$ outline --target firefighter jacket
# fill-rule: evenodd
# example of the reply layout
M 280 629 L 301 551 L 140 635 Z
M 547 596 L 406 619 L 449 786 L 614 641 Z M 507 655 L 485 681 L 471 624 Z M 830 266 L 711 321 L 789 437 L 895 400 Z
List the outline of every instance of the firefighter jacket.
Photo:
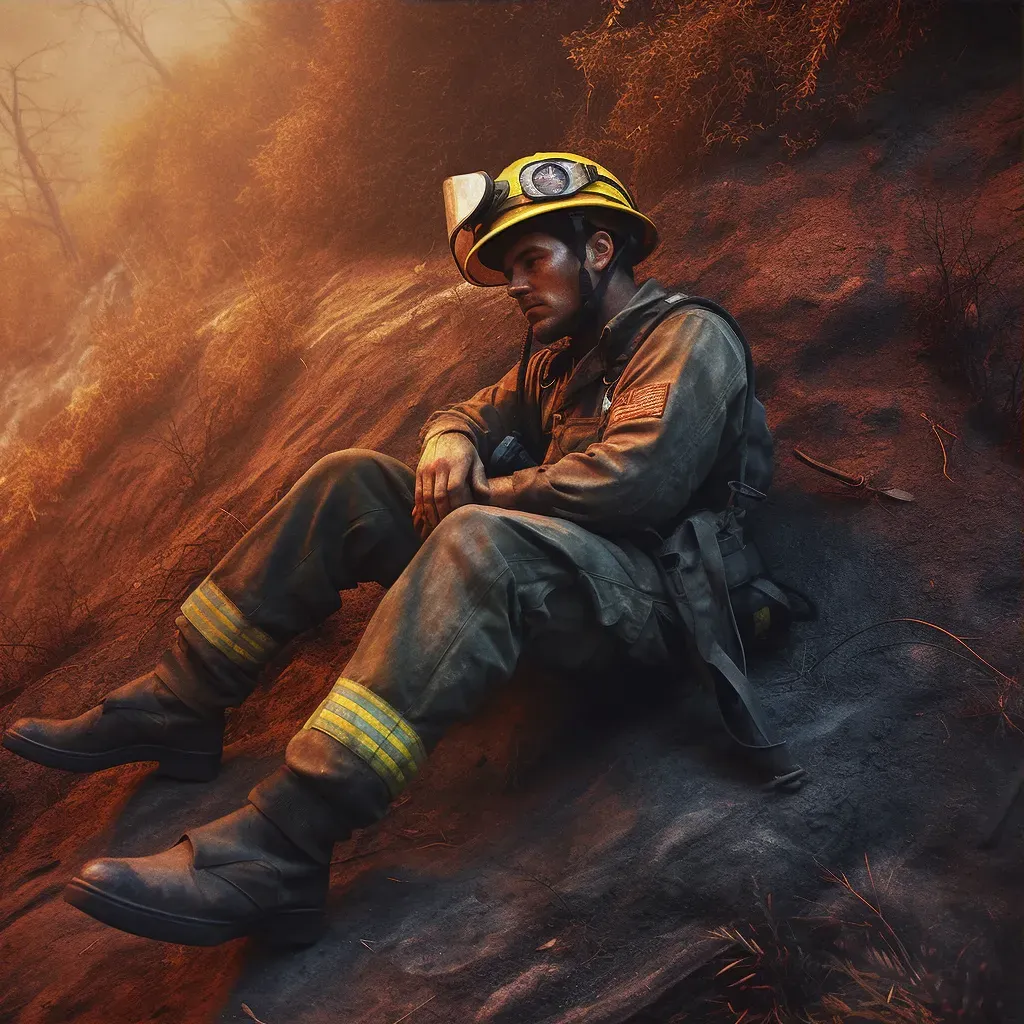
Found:
M 744 346 L 724 319 L 707 309 L 688 307 L 668 316 L 636 347 L 646 328 L 673 297 L 653 278 L 641 286 L 627 305 L 605 325 L 597 345 L 573 367 L 567 340 L 533 354 L 529 362 L 520 424 L 515 393 L 517 370 L 515 366 L 495 385 L 482 389 L 473 398 L 431 414 L 420 433 L 421 446 L 440 433 L 455 431 L 472 439 L 485 465 L 493 449 L 515 428 L 539 465 L 513 473 L 514 509 L 566 519 L 602 534 L 629 534 L 651 528 L 665 535 L 695 510 L 722 510 L 729 498 L 728 481 L 738 476 L 747 383 Z M 762 404 L 754 399 L 749 430 L 746 481 L 765 492 L 772 478 L 772 441 Z

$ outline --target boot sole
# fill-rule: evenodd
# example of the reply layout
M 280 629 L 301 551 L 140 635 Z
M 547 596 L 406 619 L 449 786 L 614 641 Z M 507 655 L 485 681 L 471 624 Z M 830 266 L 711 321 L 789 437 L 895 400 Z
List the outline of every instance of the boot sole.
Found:
M 134 745 L 101 752 L 76 752 L 50 747 L 9 730 L 2 737 L 2 746 L 23 758 L 47 767 L 80 773 L 90 773 L 130 763 L 152 761 L 160 763 L 157 774 L 185 781 L 211 781 L 219 774 L 221 753 L 182 750 L 158 745 Z
M 99 921 L 125 932 L 154 940 L 192 946 L 212 946 L 246 936 L 258 936 L 272 946 L 308 946 L 319 940 L 326 930 L 326 914 L 323 908 L 304 908 L 277 912 L 255 922 L 208 921 L 176 915 L 140 905 L 105 892 L 79 878 L 74 878 L 66 887 L 63 894 L 66 902 Z

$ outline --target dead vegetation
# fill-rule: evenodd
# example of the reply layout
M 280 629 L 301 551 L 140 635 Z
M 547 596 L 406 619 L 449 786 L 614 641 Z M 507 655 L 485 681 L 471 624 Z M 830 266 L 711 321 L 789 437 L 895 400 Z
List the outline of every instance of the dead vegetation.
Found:
M 162 272 L 139 284 L 133 304 L 107 307 L 93 321 L 92 383 L 77 389 L 68 405 L 49 421 L 32 444 L 19 443 L 0 453 L 0 551 L 10 547 L 58 501 L 78 475 L 131 430 L 139 432 L 145 444 L 170 456 L 188 490 L 195 492 L 210 483 L 210 472 L 226 444 L 244 430 L 258 410 L 305 367 L 299 346 L 301 325 L 313 306 L 316 283 L 334 262 L 320 254 L 298 265 L 267 261 L 238 268 L 244 284 L 226 310 L 212 320 L 205 320 L 206 310 L 198 294 L 191 294 L 162 264 Z M 181 404 L 188 414 L 176 420 L 170 410 Z
M 811 914 L 780 917 L 771 895 L 757 896 L 757 915 L 745 924 L 715 928 L 710 936 L 726 944 L 722 954 L 687 985 L 687 1010 L 666 1018 L 672 1024 L 700 1020 L 745 1024 L 948 1024 L 959 1021 L 980 1024 L 1004 1020 L 1004 997 L 997 993 L 1001 986 L 980 957 L 967 955 L 970 944 L 957 952 L 937 949 L 925 934 L 913 945 L 893 922 L 893 912 L 883 906 L 883 895 L 892 879 L 879 888 L 868 855 L 864 855 L 864 884 L 856 884 L 845 872 L 823 871 L 823 880 L 833 887 Z
M 389 0 L 358 4 L 319 3 L 319 33 L 310 55 L 308 75 L 295 91 L 291 109 L 273 125 L 253 165 L 255 174 L 239 200 L 255 216 L 270 212 L 269 235 L 292 245 L 329 244 L 359 250 L 425 252 L 432 239 L 443 238 L 444 218 L 437 191 L 444 176 L 466 168 L 496 170 L 524 152 L 559 147 L 580 87 L 559 38 L 597 10 L 594 0 L 570 5 L 556 3 L 421 5 Z
M 6 451 L 0 466 L 0 526 L 3 530 L 2 547 L 10 546 L 47 506 L 58 500 L 70 482 L 98 455 L 107 450 L 130 424 L 144 422 L 158 404 L 168 399 L 182 368 L 194 354 L 195 307 L 174 288 L 157 285 L 148 290 L 131 309 L 108 309 L 93 324 L 95 343 L 91 384 L 76 389 L 69 404 L 49 421 L 32 444 L 18 443 Z
M 909 48 L 921 39 L 934 4 L 931 0 L 912 0 L 894 4 L 881 0 L 819 0 L 798 4 L 736 0 L 612 0 L 599 24 L 571 34 L 566 41 L 571 58 L 586 82 L 586 101 L 572 132 L 571 149 L 601 153 L 616 167 L 632 166 L 632 178 L 646 183 L 689 167 L 716 145 L 738 146 L 765 132 L 776 132 L 792 153 L 813 145 L 832 120 L 858 110 L 870 96 L 880 91 Z
M 268 2 L 233 13 L 232 37 L 216 55 L 164 69 L 174 88 L 156 88 L 142 110 L 108 137 L 102 173 L 62 208 L 80 251 L 83 280 L 94 279 L 120 260 L 141 283 L 131 310 L 109 311 L 94 326 L 97 347 L 87 383 L 31 444 L 21 442 L 0 456 L 0 547 L 7 547 L 56 500 L 89 463 L 131 428 L 144 430 L 176 460 L 187 486 L 196 489 L 222 446 L 291 374 L 303 372 L 297 340 L 310 297 L 295 294 L 295 264 L 329 248 L 333 262 L 379 250 L 414 249 L 443 230 L 436 183 L 452 170 L 498 166 L 529 149 L 577 144 L 598 151 L 618 148 L 616 167 L 635 154 L 634 170 L 661 157 L 743 140 L 772 127 L 802 146 L 787 118 L 796 112 L 815 125 L 869 97 L 923 29 L 928 0 L 893 5 L 830 0 L 797 6 L 687 0 L 618 0 L 613 4 L 453 5 L 444 8 L 382 0 L 357 4 Z M 5 272 L 0 278 L 0 354 L 25 362 L 58 329 L 82 294 L 55 244 L 10 221 L 0 226 Z M 199 393 L 188 421 L 167 419 L 173 391 L 194 370 Z M 200 297 L 228 284 L 238 296 L 225 320 L 208 323 Z M 131 15 L 131 3 L 87 4 Z
M 250 268 L 239 262 L 237 268 L 245 286 L 228 310 L 203 326 L 203 351 L 196 367 L 200 382 L 201 400 L 200 416 L 210 425 L 208 443 L 216 444 L 245 428 L 255 410 L 284 384 L 288 377 L 306 368 L 300 348 L 302 324 L 313 308 L 313 283 L 320 281 L 334 261 L 320 253 L 298 265 L 267 261 Z
M 925 287 L 919 301 L 918 328 L 925 353 L 933 360 L 941 376 L 963 387 L 974 398 L 981 423 L 1020 447 L 1024 377 L 1020 336 L 1024 303 L 1020 290 L 1019 269 L 1024 240 L 1020 225 L 1009 215 L 1001 238 L 982 238 L 976 229 L 978 195 L 961 202 L 951 201 L 930 189 L 922 189 L 916 197 L 916 235 L 930 257 Z
M 27 681 L 50 670 L 89 644 L 95 637 L 96 624 L 90 614 L 90 608 L 75 579 L 64 562 L 58 558 L 53 566 L 52 577 L 53 585 L 44 605 L 35 607 L 31 612 L 17 616 L 0 610 L 0 702 L 5 703 L 14 698 Z

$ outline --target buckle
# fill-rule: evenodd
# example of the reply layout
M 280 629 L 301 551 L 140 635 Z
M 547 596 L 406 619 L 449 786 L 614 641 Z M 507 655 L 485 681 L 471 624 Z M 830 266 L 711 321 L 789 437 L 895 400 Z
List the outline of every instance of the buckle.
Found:
M 769 782 L 761 786 L 763 792 L 776 792 L 795 793 L 801 789 L 806 778 L 806 771 L 799 767 L 794 770 L 774 778 Z

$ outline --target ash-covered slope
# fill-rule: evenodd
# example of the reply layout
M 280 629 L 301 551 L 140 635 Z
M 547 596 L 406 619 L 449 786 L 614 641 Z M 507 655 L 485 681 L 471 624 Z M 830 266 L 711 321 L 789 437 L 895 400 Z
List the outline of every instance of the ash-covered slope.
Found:
M 755 156 L 665 199 L 655 213 L 666 242 L 645 272 L 727 303 L 750 336 L 777 449 L 776 483 L 756 535 L 776 573 L 818 600 L 821 620 L 798 628 L 790 650 L 753 673 L 813 780 L 796 797 L 765 797 L 721 754 L 704 707 L 648 680 L 626 679 L 628 695 L 528 669 L 473 722 L 454 730 L 388 820 L 337 849 L 330 935 L 310 951 L 276 955 L 245 941 L 210 950 L 157 945 L 98 925 L 58 899 L 63 884 L 90 856 L 152 852 L 172 843 L 184 828 L 230 809 L 280 760 L 285 743 L 341 669 L 379 595 L 369 587 L 349 596 L 338 619 L 297 647 L 294 662 L 232 718 L 224 774 L 202 787 L 153 779 L 141 765 L 76 779 L 2 757 L 5 852 L 0 869 L 0 1018 L 27 1022 L 244 1021 L 243 1001 L 264 1023 L 474 1021 L 558 1024 L 711 1019 L 725 1009 L 696 1006 L 685 979 L 723 947 L 708 930 L 751 915 L 754 890 L 772 894 L 780 918 L 840 895 L 820 870 L 844 872 L 867 892 L 866 853 L 881 900 L 925 967 L 1001 974 L 1004 1007 L 987 1020 L 1022 1020 L 1019 922 L 1022 825 L 1018 818 L 994 853 L 974 847 L 1024 751 L 999 725 L 1000 682 L 987 671 L 927 645 L 945 640 L 929 628 L 907 624 L 870 631 L 830 656 L 812 675 L 804 670 L 856 628 L 897 616 L 932 621 L 964 638 L 1006 675 L 1019 673 L 1021 485 L 1011 461 L 967 424 L 967 402 L 920 359 L 913 317 L 930 257 L 909 235 L 916 173 L 926 171 L 951 204 L 979 188 L 978 236 L 998 237 L 1021 197 L 1018 90 L 988 80 L 944 105 L 879 104 L 872 133 L 826 143 L 797 162 L 766 167 Z M 77 714 L 117 683 L 147 668 L 170 635 L 175 590 L 215 557 L 321 454 L 348 446 L 379 448 L 412 462 L 417 429 L 428 412 L 496 379 L 514 360 L 521 324 L 505 296 L 457 288 L 455 272 L 440 259 L 415 273 L 412 262 L 357 268 L 325 283 L 300 375 L 218 462 L 218 482 L 200 495 L 176 493 L 174 463 L 127 439 L 30 542 L 2 563 L 4 607 L 17 609 L 52 586 L 53 560 L 60 556 L 88 600 L 97 631 L 88 645 L 2 709 L 2 725 L 25 713 Z M 913 505 L 886 504 L 850 493 L 790 458 L 793 444 L 846 470 L 914 493 Z M 922 413 L 951 431 L 946 472 L 936 434 Z M 720 986 L 738 1017 L 752 993 Z

